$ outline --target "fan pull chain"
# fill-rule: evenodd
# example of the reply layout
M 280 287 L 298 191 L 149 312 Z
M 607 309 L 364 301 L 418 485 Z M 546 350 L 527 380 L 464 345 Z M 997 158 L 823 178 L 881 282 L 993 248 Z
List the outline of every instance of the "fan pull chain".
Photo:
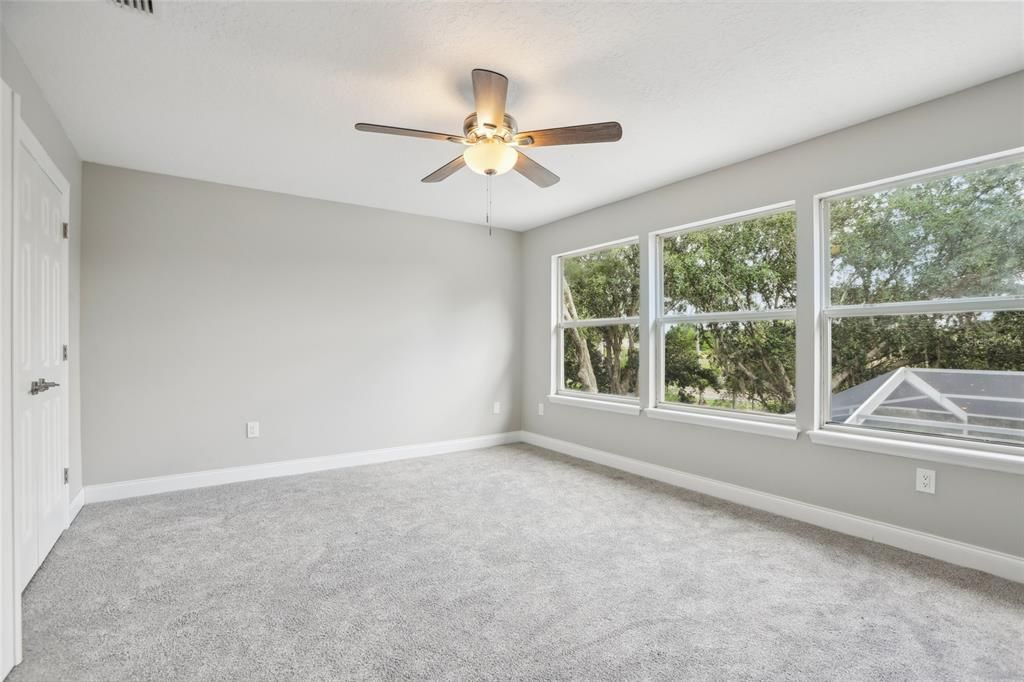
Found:
M 489 236 L 493 236 L 493 228 L 491 223 L 492 205 L 492 183 L 493 175 L 489 174 L 486 177 L 486 223 L 488 227 L 488 232 Z

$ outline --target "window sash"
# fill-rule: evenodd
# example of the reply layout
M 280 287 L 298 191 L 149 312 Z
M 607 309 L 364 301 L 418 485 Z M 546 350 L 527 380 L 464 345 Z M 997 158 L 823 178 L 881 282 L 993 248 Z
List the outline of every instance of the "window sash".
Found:
M 887 311 L 905 307 L 912 312 L 977 312 L 979 308 L 948 310 L 924 310 L 926 304 L 951 305 L 958 301 L 988 301 L 1000 305 L 998 301 L 1017 301 L 1016 306 L 1021 307 L 1023 297 L 1006 296 L 974 297 L 891 303 L 860 304 L 847 306 L 833 305 L 831 299 L 831 270 L 832 266 L 830 216 L 830 203 L 835 200 L 886 191 L 944 177 L 966 173 L 1024 161 L 1024 148 L 1017 148 L 1006 151 L 917 171 L 814 195 L 818 268 L 816 286 L 820 287 L 821 308 L 827 317 L 833 316 L 833 311 L 846 310 L 852 316 L 869 307 L 886 306 Z M 986 310 L 1004 310 L 1017 308 L 986 308 Z M 902 314 L 901 311 L 888 314 Z
M 917 433 L 910 431 L 831 422 L 832 381 L 832 351 L 831 328 L 833 320 L 858 317 L 895 316 L 922 314 L 950 314 L 1024 310 L 1024 296 L 994 296 L 847 305 L 832 305 L 831 274 L 832 263 L 831 244 L 830 202 L 839 199 L 880 192 L 921 182 L 1007 164 L 1024 160 L 1024 147 L 1005 151 L 814 195 L 817 276 L 815 280 L 819 301 L 816 311 L 818 396 L 815 424 L 817 429 L 835 432 L 862 434 L 914 443 L 946 446 L 960 442 L 973 449 L 992 452 L 1020 454 L 1021 446 L 1008 443 L 995 443 L 973 438 Z
M 656 232 L 659 243 L 666 238 L 671 238 L 685 233 L 706 230 L 780 213 L 795 212 L 795 200 L 778 203 L 694 222 Z
M 871 193 L 875 193 L 947 176 L 980 170 L 1015 162 L 1024 158 L 1024 149 L 1019 147 L 970 159 L 945 164 L 927 169 L 916 171 L 826 192 L 816 195 L 815 200 L 826 206 L 828 201 Z
M 629 320 L 633 322 L 609 322 L 609 324 L 639 324 L 639 316 L 624 318 L 586 318 L 574 320 L 563 320 L 564 280 L 564 260 L 611 249 L 619 248 L 636 244 L 639 249 L 640 241 L 636 236 L 626 239 L 614 241 L 555 255 L 555 276 L 556 280 L 555 319 L 559 328 L 565 328 L 589 326 L 605 326 L 605 322 L 612 320 Z M 595 321 L 599 324 L 587 324 Z M 642 280 L 639 285 L 642 287 Z M 640 276 L 638 272 L 638 281 Z
M 823 311 L 827 319 L 854 317 L 867 317 L 924 314 L 952 314 L 970 312 L 989 312 L 1019 310 L 1024 310 L 1024 296 L 992 296 L 988 297 L 972 297 L 904 302 L 827 306 Z
M 713 407 L 670 402 L 665 400 L 665 338 L 667 327 L 679 324 L 697 324 L 709 322 L 738 322 L 788 320 L 796 322 L 796 309 L 773 309 L 761 311 L 740 311 L 724 313 L 708 313 L 688 315 L 672 315 L 659 317 L 655 321 L 655 384 L 654 407 L 679 411 L 722 416 L 727 415 L 774 423 L 791 424 L 795 423 L 795 415 L 783 415 L 754 410 L 742 410 L 723 407 Z
M 712 322 L 740 322 L 753 321 L 796 320 L 796 308 L 778 308 L 776 309 L 728 311 L 703 313 L 662 315 L 657 318 L 658 324 L 678 324 Z
M 558 322 L 559 329 L 614 326 L 635 325 L 639 326 L 640 320 L 638 316 L 632 317 L 600 318 L 589 318 L 583 319 L 562 321 Z
M 565 388 L 565 361 L 564 332 L 568 329 L 627 325 L 640 326 L 640 316 L 605 318 L 588 318 L 573 320 L 563 320 L 564 280 L 564 258 L 571 258 L 635 244 L 640 248 L 640 237 L 630 237 L 623 239 L 561 253 L 554 256 L 555 298 L 553 307 L 554 319 L 554 373 L 552 391 L 557 395 L 633 405 L 639 405 L 639 396 L 622 396 L 605 393 L 588 393 Z M 639 284 L 643 286 L 642 278 L 638 272 Z
M 565 381 L 565 330 L 575 328 L 631 325 L 639 328 L 639 318 L 604 318 L 597 320 L 579 320 L 563 323 L 557 323 L 556 328 L 555 353 L 557 354 L 556 381 L 553 392 L 557 395 L 615 402 L 633 405 L 639 404 L 639 396 L 620 395 L 611 393 L 592 393 L 566 388 Z M 592 322 L 600 322 L 600 324 L 592 324 Z
M 690 405 L 665 401 L 665 336 L 668 326 L 680 324 L 696 324 L 712 322 L 745 322 L 787 320 L 796 322 L 797 311 L 796 307 L 691 313 L 665 313 L 665 285 L 664 258 L 665 240 L 684 234 L 718 228 L 758 218 L 785 213 L 795 212 L 795 201 L 791 200 L 691 223 L 652 234 L 655 250 L 652 261 L 655 285 L 653 293 L 655 314 L 653 318 L 654 326 L 654 407 L 661 409 L 722 417 L 729 416 L 748 420 L 790 425 L 795 423 L 795 416 L 780 415 L 757 411 Z
M 757 208 L 741 211 L 672 228 L 653 233 L 655 249 L 653 264 L 656 284 L 654 293 L 655 317 L 657 321 L 668 319 L 692 319 L 705 315 L 722 315 L 735 313 L 754 314 L 771 313 L 776 311 L 791 310 L 795 316 L 795 308 L 757 309 L 747 309 L 736 311 L 709 312 L 688 314 L 684 313 L 665 313 L 665 302 L 664 252 L 666 239 L 670 239 L 683 234 L 708 230 L 732 225 L 753 219 L 786 213 L 796 213 L 796 202 L 791 200 Z M 784 317 L 771 317 L 755 318 L 735 318 L 740 322 L 749 319 L 791 319 Z M 708 318 L 709 321 L 732 319 L 731 318 Z

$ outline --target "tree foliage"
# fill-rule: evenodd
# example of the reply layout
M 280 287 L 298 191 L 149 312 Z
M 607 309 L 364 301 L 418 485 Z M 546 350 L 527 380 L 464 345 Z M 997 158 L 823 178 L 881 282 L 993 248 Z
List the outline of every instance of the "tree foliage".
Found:
M 796 260 L 795 213 L 785 212 L 710 229 L 683 233 L 663 240 L 664 298 L 667 313 L 716 312 L 793 307 L 796 301 Z
M 832 265 L 831 294 L 833 305 L 919 301 L 976 296 L 1024 295 L 1024 164 L 1018 163 L 930 180 L 881 192 L 841 199 L 829 203 Z M 832 325 L 833 391 L 841 391 L 902 366 L 965 369 L 1024 370 L 1024 311 L 991 312 L 980 311 L 953 315 L 886 316 L 842 319 Z
M 919 301 L 974 296 L 1024 295 L 1024 164 L 1017 163 L 829 201 L 827 208 L 831 257 L 830 296 L 834 305 Z M 796 248 L 795 213 L 786 212 L 664 238 L 662 245 L 665 313 L 692 313 L 793 308 L 796 304 Z M 978 312 L 956 314 L 853 317 L 836 320 L 831 327 L 833 390 L 841 391 L 901 366 L 1024 371 L 1024 311 Z M 666 400 L 784 413 L 792 411 L 795 403 L 795 330 L 792 321 L 749 321 L 675 325 L 666 331 L 664 354 Z M 639 315 L 639 248 L 634 244 L 563 259 L 565 319 L 610 318 Z M 639 362 L 637 327 L 630 324 L 567 330 L 564 346 L 566 386 L 585 391 L 635 395 Z
M 695 313 L 793 308 L 796 301 L 796 260 L 795 213 L 783 212 L 704 230 L 682 233 L 662 240 L 665 309 L 667 313 Z M 703 372 L 686 378 L 683 365 L 674 367 L 677 356 L 665 354 L 666 393 L 676 394 L 679 401 L 783 413 L 791 412 L 795 404 L 795 337 L 792 322 L 781 321 L 703 323 L 694 327 L 701 339 L 697 361 Z
M 635 317 L 639 315 L 639 246 L 635 243 L 562 259 L 563 290 L 563 320 Z M 566 387 L 587 392 L 599 392 L 620 395 L 636 395 L 639 366 L 639 345 L 638 328 L 634 325 L 616 325 L 580 328 L 566 330 L 564 342 L 564 367 Z

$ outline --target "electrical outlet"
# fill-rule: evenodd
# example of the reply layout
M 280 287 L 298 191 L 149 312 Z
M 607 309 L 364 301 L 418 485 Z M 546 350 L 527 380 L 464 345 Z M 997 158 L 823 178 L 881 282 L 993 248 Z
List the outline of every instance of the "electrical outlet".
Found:
M 936 487 L 936 474 L 934 470 L 918 468 L 916 471 L 916 491 L 925 493 L 934 494 Z
M 246 428 L 247 438 L 256 438 L 260 437 L 260 423 L 257 421 L 251 421 L 246 423 Z
M 496 415 L 501 413 L 501 403 L 496 401 L 493 405 L 493 414 L 497 414 Z
M 538 416 L 544 416 L 544 407 L 545 407 L 543 402 L 539 402 L 537 408 L 537 412 Z

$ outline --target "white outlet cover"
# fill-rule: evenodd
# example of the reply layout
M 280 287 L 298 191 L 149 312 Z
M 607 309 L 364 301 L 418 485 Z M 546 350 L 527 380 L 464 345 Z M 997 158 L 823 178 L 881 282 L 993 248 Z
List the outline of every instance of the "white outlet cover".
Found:
M 500 414 L 501 410 L 501 403 L 499 402 L 495 402 L 493 406 L 493 413 L 496 414 Z
M 542 402 L 538 403 L 537 412 L 538 416 L 544 416 L 544 403 Z
M 247 438 L 256 438 L 260 437 L 260 423 L 257 421 L 252 421 L 246 423 Z
M 916 471 L 916 491 L 925 493 L 934 494 L 936 487 L 936 474 L 934 470 L 918 468 Z

